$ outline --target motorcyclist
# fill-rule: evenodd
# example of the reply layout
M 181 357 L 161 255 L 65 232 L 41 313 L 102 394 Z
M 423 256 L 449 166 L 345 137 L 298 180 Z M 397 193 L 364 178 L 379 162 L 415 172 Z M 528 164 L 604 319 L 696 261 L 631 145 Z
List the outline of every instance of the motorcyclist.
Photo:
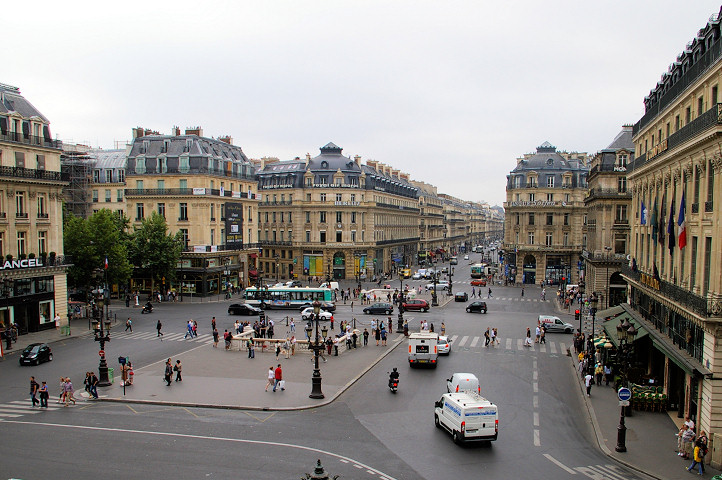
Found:
M 145 304 L 144 309 L 149 312 L 152 311 L 153 307 L 151 302 L 149 301 Z
M 390 388 L 395 380 L 398 384 L 399 374 L 396 367 L 394 367 L 392 372 L 390 373 L 389 380 L 389 387 L 390 385 Z

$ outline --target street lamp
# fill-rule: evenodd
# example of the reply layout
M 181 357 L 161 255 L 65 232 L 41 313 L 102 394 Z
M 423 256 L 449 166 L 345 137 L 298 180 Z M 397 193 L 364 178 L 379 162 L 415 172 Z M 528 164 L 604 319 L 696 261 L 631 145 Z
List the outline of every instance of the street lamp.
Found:
M 92 291 L 96 301 L 93 307 L 93 320 L 94 340 L 100 342 L 100 346 L 99 381 L 98 386 L 105 387 L 111 385 L 108 373 L 108 367 L 105 354 L 105 342 L 111 341 L 109 336 L 111 325 L 109 318 L 107 318 L 103 322 L 103 291 L 96 289 Z
M 592 330 L 590 338 L 588 340 L 587 345 L 593 345 L 593 340 L 595 328 L 595 317 L 597 309 L 598 303 L 598 298 L 595 291 L 590 298 L 590 312 L 592 315 Z
M 617 326 L 617 334 L 620 347 L 618 357 L 620 361 L 620 378 L 621 376 L 620 388 L 627 385 L 627 379 L 629 364 L 631 360 L 632 352 L 632 343 L 638 332 L 636 328 L 625 317 L 624 321 Z M 620 407 L 620 422 L 618 426 L 617 444 L 615 448 L 616 452 L 626 452 L 626 437 L 625 414 L 625 408 L 622 404 Z
M 609 278 L 608 274 L 610 258 L 610 253 L 613 248 L 606 246 L 604 248 L 606 252 L 606 263 L 605 286 L 605 293 L 606 297 L 605 300 L 606 308 L 609 308 Z
M 279 258 L 280 258 L 278 254 L 275 254 L 273 257 L 275 261 L 276 279 L 276 283 L 280 283 L 279 282 L 280 265 Z
M 324 395 L 321 388 L 322 384 L 322 379 L 319 367 L 319 354 L 324 345 L 328 332 L 327 327 L 324 325 L 321 332 L 322 340 L 319 344 L 319 323 L 321 304 L 318 300 L 315 300 L 312 305 L 316 327 L 314 343 L 310 343 L 311 334 L 313 330 L 313 328 L 310 321 L 305 328 L 307 336 L 309 339 L 309 347 L 314 351 L 314 370 L 312 376 L 312 391 L 309 397 L 315 399 L 323 399 Z
M 452 287 L 453 283 L 454 267 L 452 266 L 451 265 L 449 271 L 447 275 L 449 280 L 449 284 L 448 291 L 450 293 L 454 292 L 453 291 Z
M 437 288 L 438 276 L 438 272 L 434 271 L 432 275 L 433 282 L 432 299 L 432 306 L 438 306 Z

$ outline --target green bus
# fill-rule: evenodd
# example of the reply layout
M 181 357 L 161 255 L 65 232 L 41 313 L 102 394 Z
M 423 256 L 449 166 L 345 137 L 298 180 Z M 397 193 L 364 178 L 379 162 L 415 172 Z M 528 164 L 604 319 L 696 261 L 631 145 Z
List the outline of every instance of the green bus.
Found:
M 333 290 L 326 288 L 298 287 L 276 287 L 264 288 L 250 287 L 245 290 L 243 295 L 246 303 L 255 306 L 267 309 L 293 309 L 298 310 L 311 306 L 316 299 L 320 302 L 333 302 Z

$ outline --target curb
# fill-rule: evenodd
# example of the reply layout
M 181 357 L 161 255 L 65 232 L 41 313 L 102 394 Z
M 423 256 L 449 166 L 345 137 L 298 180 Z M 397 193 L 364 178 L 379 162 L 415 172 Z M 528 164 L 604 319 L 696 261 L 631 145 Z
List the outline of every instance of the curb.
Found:
M 289 407 L 266 407 L 235 405 L 206 404 L 198 403 L 168 401 L 148 400 L 138 400 L 119 398 L 100 398 L 99 400 L 103 402 L 134 404 L 159 405 L 166 405 L 195 408 L 206 408 L 236 410 L 267 411 L 293 411 L 308 410 L 324 406 L 333 402 L 354 384 L 370 370 L 399 346 L 406 337 L 401 334 L 393 346 L 358 374 L 343 386 L 331 398 L 323 400 L 322 402 L 310 405 L 304 405 Z

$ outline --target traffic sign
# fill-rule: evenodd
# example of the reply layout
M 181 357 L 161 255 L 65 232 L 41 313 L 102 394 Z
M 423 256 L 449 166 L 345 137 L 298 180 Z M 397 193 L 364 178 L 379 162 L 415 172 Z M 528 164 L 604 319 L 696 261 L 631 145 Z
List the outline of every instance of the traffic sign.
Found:
M 105 355 L 105 354 L 104 350 L 100 350 L 98 353 L 101 357 Z
M 631 398 L 632 395 L 631 390 L 625 387 L 621 387 L 618 391 L 618 397 L 621 402 L 628 402 Z
M 627 399 L 626 401 L 619 401 L 619 406 L 622 407 L 627 407 L 631 404 L 630 403 Z

